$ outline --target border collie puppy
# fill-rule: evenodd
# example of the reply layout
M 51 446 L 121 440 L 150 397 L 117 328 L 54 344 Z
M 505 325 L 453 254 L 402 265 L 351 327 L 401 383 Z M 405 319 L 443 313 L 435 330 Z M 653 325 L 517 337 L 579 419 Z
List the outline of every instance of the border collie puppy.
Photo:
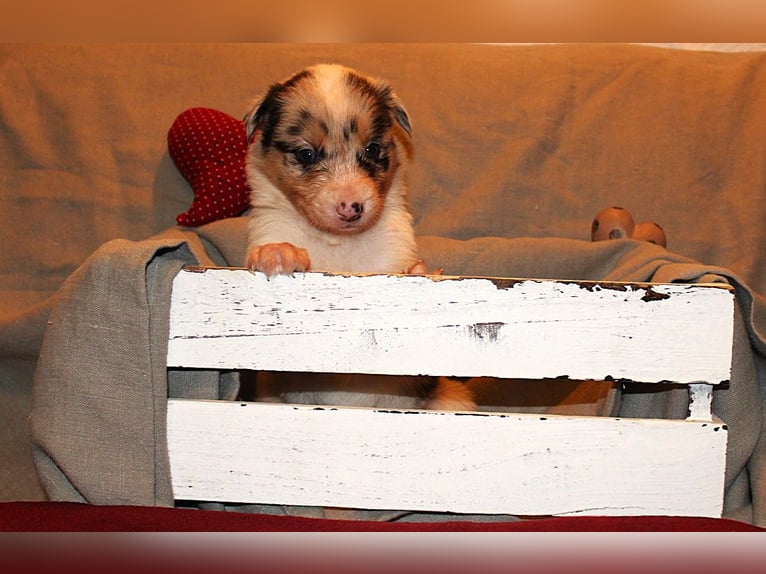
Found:
M 250 144 L 247 162 L 252 207 L 248 229 L 247 268 L 270 276 L 311 270 L 354 273 L 426 273 L 425 263 L 418 259 L 412 219 L 407 202 L 406 170 L 411 148 L 411 124 L 408 115 L 389 85 L 340 65 L 322 64 L 309 67 L 272 86 L 244 118 Z M 258 389 L 262 399 L 295 403 L 349 405 L 389 408 L 413 408 L 472 410 L 476 407 L 465 384 L 444 378 L 371 375 L 284 373 L 258 373 Z

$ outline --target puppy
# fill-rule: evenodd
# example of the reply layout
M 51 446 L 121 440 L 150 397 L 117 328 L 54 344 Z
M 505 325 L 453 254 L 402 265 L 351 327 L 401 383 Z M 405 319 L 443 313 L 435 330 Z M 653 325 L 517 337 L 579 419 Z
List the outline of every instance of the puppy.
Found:
M 249 148 L 247 166 L 252 208 L 248 228 L 247 268 L 270 276 L 311 270 L 358 273 L 426 273 L 425 263 L 418 259 L 412 220 L 407 203 L 406 169 L 411 147 L 411 124 L 407 113 L 388 85 L 340 65 L 322 64 L 307 68 L 272 86 L 245 117 Z M 388 408 L 418 408 L 468 410 L 476 408 L 466 385 L 453 380 L 424 377 L 287 373 L 258 373 L 259 398 L 294 403 L 349 405 Z

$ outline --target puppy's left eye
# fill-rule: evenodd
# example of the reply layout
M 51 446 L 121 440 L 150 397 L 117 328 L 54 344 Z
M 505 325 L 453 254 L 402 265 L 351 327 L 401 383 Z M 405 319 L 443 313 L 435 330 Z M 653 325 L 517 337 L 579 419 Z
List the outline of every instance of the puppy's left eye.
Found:
M 366 157 L 370 159 L 375 160 L 379 159 L 382 150 L 381 145 L 375 142 L 369 142 L 365 148 L 365 153 Z
M 310 166 L 316 162 L 318 158 L 317 153 L 314 149 L 308 148 L 304 148 L 295 152 L 295 156 L 298 162 L 305 167 Z

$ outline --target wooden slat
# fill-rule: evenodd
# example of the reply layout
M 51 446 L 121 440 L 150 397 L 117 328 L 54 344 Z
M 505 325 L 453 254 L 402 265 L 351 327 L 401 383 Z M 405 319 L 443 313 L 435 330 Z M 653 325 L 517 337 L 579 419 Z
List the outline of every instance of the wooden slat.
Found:
M 718 383 L 729 380 L 732 351 L 734 295 L 730 287 L 719 285 L 641 284 L 444 277 L 393 276 L 347 276 L 310 273 L 266 279 L 265 275 L 241 269 L 198 269 L 179 272 L 173 287 L 168 364 L 177 367 L 471 376 L 539 379 L 565 377 L 576 379 L 625 379 L 645 382 Z
M 406 412 L 251 403 L 175 400 L 168 401 L 168 440 L 174 493 L 177 499 L 439 511 L 537 515 L 564 514 L 721 516 L 727 431 L 722 423 L 478 413 L 463 414 L 417 411 Z

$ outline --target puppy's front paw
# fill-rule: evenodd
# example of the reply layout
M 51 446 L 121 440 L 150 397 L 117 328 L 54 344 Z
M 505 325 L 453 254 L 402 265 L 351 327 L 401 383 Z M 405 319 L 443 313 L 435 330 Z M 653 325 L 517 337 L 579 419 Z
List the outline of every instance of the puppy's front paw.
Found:
M 439 268 L 429 271 L 425 262 L 423 259 L 419 259 L 403 273 L 415 275 L 443 275 L 443 269 Z
M 286 242 L 281 243 L 273 243 L 261 245 L 250 248 L 248 255 L 247 266 L 252 271 L 261 271 L 269 277 L 280 274 L 291 275 L 295 272 L 309 271 L 310 265 L 310 260 L 306 250 Z

